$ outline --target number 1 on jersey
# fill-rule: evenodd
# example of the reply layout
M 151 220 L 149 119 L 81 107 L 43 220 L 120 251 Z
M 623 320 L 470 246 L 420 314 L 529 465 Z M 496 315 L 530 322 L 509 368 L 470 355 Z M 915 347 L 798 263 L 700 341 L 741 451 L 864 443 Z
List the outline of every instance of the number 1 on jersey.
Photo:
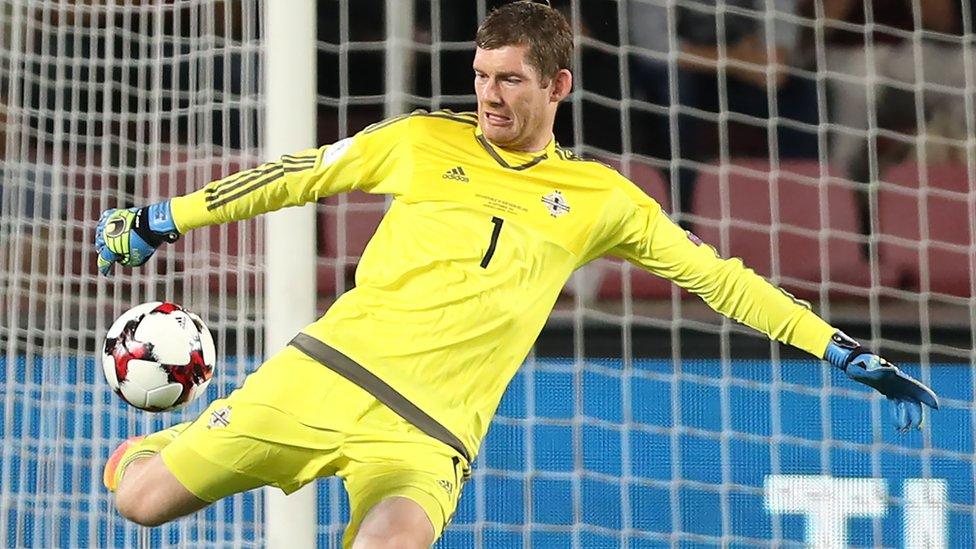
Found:
M 488 265 L 494 253 L 498 239 L 504 220 L 498 217 L 492 216 L 492 222 L 494 225 L 489 246 L 480 264 L 481 268 L 487 268 Z

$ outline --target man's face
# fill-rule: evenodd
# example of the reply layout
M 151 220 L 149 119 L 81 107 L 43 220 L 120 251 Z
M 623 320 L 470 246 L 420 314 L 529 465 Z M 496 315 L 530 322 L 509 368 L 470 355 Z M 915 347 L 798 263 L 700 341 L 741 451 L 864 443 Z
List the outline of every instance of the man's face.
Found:
M 473 64 L 480 126 L 485 136 L 496 145 L 516 150 L 537 150 L 543 148 L 551 137 L 554 113 L 548 114 L 553 105 L 552 80 L 543 84 L 537 70 L 527 62 L 528 46 L 506 46 L 495 49 L 485 49 L 477 48 Z

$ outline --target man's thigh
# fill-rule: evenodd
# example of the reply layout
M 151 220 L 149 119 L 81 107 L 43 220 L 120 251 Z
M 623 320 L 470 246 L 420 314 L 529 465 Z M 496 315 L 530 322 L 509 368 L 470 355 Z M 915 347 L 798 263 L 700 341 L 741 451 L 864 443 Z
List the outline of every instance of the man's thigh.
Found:
M 352 549 L 372 549 L 376 547 L 423 548 L 430 547 L 434 541 L 435 532 L 426 511 L 413 500 L 399 496 L 394 496 L 383 500 L 369 510 L 359 527 L 352 544 Z
M 289 414 L 268 406 L 236 400 L 233 395 L 227 399 L 219 399 L 213 402 L 202 415 L 161 452 L 161 457 L 168 469 L 184 487 L 201 500 L 212 502 L 227 496 L 266 485 L 275 486 L 289 494 L 318 477 L 334 474 L 339 439 L 337 434 L 305 426 Z
M 207 506 L 209 502 L 200 499 L 184 487 L 163 462 L 159 454 L 138 460 L 130 464 L 116 492 L 116 505 L 120 513 L 139 524 L 150 526 L 162 524 L 197 511 Z
M 195 496 L 211 502 L 229 495 L 266 485 L 277 486 L 288 494 L 318 477 L 334 474 L 338 450 L 348 426 L 354 425 L 367 401 L 358 387 L 347 387 L 343 379 L 293 348 L 287 347 L 270 358 L 237 389 L 226 398 L 216 400 L 178 437 L 162 451 L 162 458 L 173 475 Z M 324 425 L 315 425 L 312 420 L 325 416 Z
M 364 443 L 346 442 L 344 454 L 351 459 L 337 472 L 344 480 L 350 503 L 350 522 L 344 535 L 344 546 L 350 546 L 367 514 L 383 501 L 399 497 L 413 501 L 424 511 L 434 532 L 434 540 L 438 539 L 454 514 L 467 473 L 466 465 L 451 449 L 433 439 L 408 441 L 404 440 Z

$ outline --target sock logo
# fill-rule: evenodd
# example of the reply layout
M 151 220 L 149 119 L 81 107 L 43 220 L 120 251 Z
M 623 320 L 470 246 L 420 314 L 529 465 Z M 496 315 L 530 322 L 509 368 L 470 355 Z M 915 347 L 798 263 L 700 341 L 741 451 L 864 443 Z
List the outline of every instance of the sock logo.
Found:
M 449 179 L 457 181 L 466 183 L 470 181 L 466 174 L 461 166 L 458 166 L 445 172 L 442 176 L 443 179 Z

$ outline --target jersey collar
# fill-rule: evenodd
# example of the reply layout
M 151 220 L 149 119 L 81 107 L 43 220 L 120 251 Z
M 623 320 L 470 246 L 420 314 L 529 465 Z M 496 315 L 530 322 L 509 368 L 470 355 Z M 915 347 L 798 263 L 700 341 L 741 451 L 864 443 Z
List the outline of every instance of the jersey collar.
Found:
M 520 171 L 530 168 L 546 159 L 555 155 L 557 146 L 555 139 L 551 139 L 543 150 L 539 152 L 518 152 L 505 150 L 494 145 L 485 137 L 479 125 L 475 130 L 475 138 L 483 149 L 501 166 L 505 168 Z

